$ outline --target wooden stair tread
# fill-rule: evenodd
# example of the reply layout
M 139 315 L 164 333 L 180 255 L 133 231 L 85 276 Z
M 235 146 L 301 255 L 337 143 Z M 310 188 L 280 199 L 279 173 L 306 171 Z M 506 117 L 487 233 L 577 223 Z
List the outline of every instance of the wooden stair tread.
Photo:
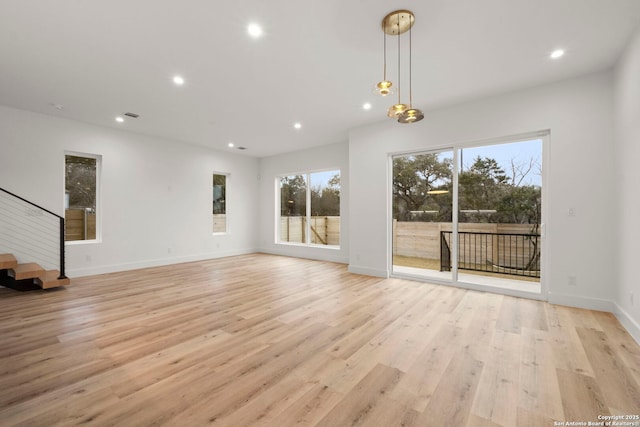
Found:
M 61 286 L 65 286 L 70 284 L 70 279 L 68 278 L 59 279 L 60 273 L 56 270 L 48 270 L 42 275 L 36 279 L 36 283 L 44 289 L 52 288 Z
M 19 264 L 9 270 L 9 275 L 17 280 L 36 278 L 41 276 L 45 274 L 45 270 L 41 266 L 36 263 L 25 263 L 23 264 Z
M 0 270 L 4 269 L 8 269 L 16 267 L 18 263 L 15 257 L 11 254 L 0 254 Z

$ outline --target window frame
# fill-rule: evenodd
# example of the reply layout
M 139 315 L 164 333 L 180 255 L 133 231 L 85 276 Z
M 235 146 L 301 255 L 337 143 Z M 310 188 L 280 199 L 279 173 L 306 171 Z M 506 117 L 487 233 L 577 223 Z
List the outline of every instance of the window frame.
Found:
M 329 249 L 332 250 L 337 250 L 341 249 L 342 235 L 341 225 L 339 231 L 338 244 L 334 245 L 317 243 L 313 243 L 311 237 L 311 220 L 312 216 L 311 195 L 311 191 L 312 175 L 327 172 L 333 172 L 338 174 L 340 178 L 338 190 L 342 190 L 342 170 L 338 167 L 324 169 L 310 170 L 280 174 L 275 177 L 275 203 L 276 207 L 275 212 L 275 244 L 281 245 L 298 246 Z M 304 217 L 306 222 L 305 231 L 305 242 L 291 242 L 281 240 L 282 230 L 282 194 L 281 181 L 284 177 L 301 176 L 305 179 L 305 196 L 306 204 Z M 338 209 L 339 213 L 338 218 L 342 217 L 342 198 L 340 197 Z
M 101 183 L 102 161 L 102 155 L 68 150 L 64 150 L 63 175 L 63 207 L 65 222 L 65 226 L 67 220 L 66 216 L 67 204 L 66 179 L 67 181 L 66 173 L 67 157 L 81 157 L 91 159 L 95 159 L 96 163 L 95 202 L 95 228 L 95 239 L 71 240 L 64 240 L 65 245 L 78 245 L 102 243 L 102 218 Z
M 224 192 L 224 209 L 225 227 L 224 231 L 215 231 L 213 228 L 213 222 L 212 224 L 211 235 L 224 235 L 230 233 L 230 225 L 228 209 L 229 203 L 229 191 L 230 173 L 224 172 L 214 171 L 210 174 L 212 181 L 211 201 L 210 205 L 211 207 L 212 222 L 213 220 L 213 215 L 217 215 L 213 211 L 213 205 L 214 201 L 213 197 L 213 189 L 215 184 L 213 184 L 214 178 L 217 175 L 225 177 Z

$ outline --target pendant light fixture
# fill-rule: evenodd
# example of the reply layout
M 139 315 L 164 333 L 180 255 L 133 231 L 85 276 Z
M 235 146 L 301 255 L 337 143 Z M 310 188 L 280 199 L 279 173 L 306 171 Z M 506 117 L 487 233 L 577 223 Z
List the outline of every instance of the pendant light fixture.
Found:
M 395 118 L 401 123 L 411 123 L 421 120 L 424 116 L 420 110 L 412 108 L 411 75 L 411 29 L 414 23 L 415 18 L 412 12 L 407 10 L 397 10 L 386 15 L 382 21 L 382 29 L 385 36 L 385 82 L 386 80 L 386 35 L 398 36 L 398 50 L 397 54 L 398 60 L 398 83 L 397 88 L 398 96 L 398 100 L 396 104 L 390 107 L 387 113 L 388 117 Z M 400 79 L 401 71 L 401 46 L 400 35 L 409 31 L 409 105 L 401 103 Z M 383 82 L 378 83 L 378 85 L 382 84 Z
M 386 96 L 395 93 L 395 88 L 391 81 L 387 80 L 386 71 L 387 62 L 386 59 L 386 37 L 387 33 L 385 31 L 383 38 L 383 80 L 377 83 L 374 88 L 374 93 L 382 96 Z
M 425 117 L 422 111 L 418 109 L 414 109 L 412 105 L 412 36 L 411 25 L 409 28 L 409 108 L 402 112 L 398 117 L 398 122 L 404 124 L 409 123 L 413 123 L 421 120 Z
M 399 33 L 397 38 L 398 40 L 397 53 L 398 87 L 397 91 L 398 95 L 398 99 L 397 103 L 392 106 L 388 109 L 387 116 L 391 118 L 398 118 L 400 114 L 410 107 L 405 104 L 401 103 L 401 84 L 400 86 L 401 78 L 401 49 Z M 397 18 L 397 26 L 391 28 L 392 33 L 394 31 L 398 32 L 400 28 L 401 22 L 401 13 L 395 13 L 392 17 L 386 16 L 385 20 L 388 18 L 392 20 L 394 15 Z M 385 22 L 383 19 L 383 30 L 386 36 Z

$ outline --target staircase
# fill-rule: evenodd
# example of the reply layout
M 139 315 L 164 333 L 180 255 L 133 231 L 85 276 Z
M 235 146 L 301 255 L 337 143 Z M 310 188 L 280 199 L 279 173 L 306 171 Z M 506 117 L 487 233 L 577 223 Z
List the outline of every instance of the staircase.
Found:
M 68 285 L 70 281 L 65 274 L 65 219 L 61 216 L 5 189 L 0 188 L 0 286 L 21 290 L 48 289 Z
M 25 263 L 19 264 L 16 258 L 11 254 L 0 254 L 0 285 L 14 289 L 21 290 L 48 289 L 68 285 L 70 284 L 70 279 L 65 277 L 61 277 L 60 272 L 56 270 L 45 270 L 36 263 Z

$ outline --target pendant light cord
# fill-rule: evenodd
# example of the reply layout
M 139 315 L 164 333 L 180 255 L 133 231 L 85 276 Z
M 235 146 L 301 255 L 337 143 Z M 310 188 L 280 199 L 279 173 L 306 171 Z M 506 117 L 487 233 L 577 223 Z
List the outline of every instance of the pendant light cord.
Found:
M 383 56 L 383 81 L 387 81 L 386 74 L 387 65 L 386 52 L 387 51 L 386 44 L 386 33 L 383 27 L 383 47 L 384 51 Z
M 410 96 L 409 107 L 411 110 L 412 106 L 412 31 L 411 16 L 409 16 L 409 92 Z
M 402 14 L 398 14 L 398 26 L 397 30 L 398 46 L 398 90 L 397 88 L 398 94 L 398 104 L 402 103 L 401 102 L 401 70 L 400 65 L 401 61 L 400 57 L 401 53 L 400 36 L 400 15 Z

